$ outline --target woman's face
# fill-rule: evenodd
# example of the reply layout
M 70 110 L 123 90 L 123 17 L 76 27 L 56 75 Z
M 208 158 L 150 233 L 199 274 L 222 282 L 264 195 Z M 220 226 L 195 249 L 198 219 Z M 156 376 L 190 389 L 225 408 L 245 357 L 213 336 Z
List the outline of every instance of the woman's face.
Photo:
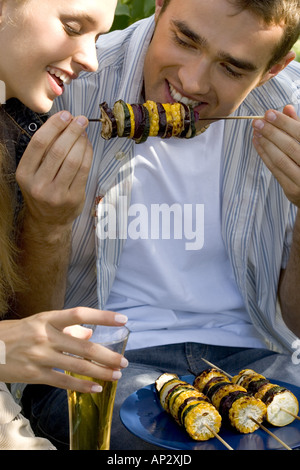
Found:
M 96 53 L 95 42 L 100 34 L 108 31 L 113 21 L 117 0 L 0 0 L 0 79 L 6 84 L 6 99 L 17 98 L 34 111 L 43 113 L 49 111 L 55 98 L 63 93 L 65 85 L 78 76 L 81 71 L 96 71 L 98 67 Z

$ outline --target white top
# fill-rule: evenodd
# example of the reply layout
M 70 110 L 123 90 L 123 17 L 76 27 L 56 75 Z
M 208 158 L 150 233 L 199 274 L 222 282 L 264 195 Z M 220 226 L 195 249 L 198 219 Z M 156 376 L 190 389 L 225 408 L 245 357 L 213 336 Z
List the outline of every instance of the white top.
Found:
M 220 206 L 220 171 L 223 136 L 223 121 L 213 125 L 203 134 L 189 141 L 176 139 L 165 141 L 155 138 L 148 139 L 144 144 L 136 145 L 134 164 L 134 176 L 131 202 L 129 211 L 127 238 L 114 284 L 106 308 L 125 313 L 129 318 L 130 337 L 127 349 L 189 341 L 209 344 L 254 347 L 265 347 L 251 323 L 236 285 L 221 235 Z

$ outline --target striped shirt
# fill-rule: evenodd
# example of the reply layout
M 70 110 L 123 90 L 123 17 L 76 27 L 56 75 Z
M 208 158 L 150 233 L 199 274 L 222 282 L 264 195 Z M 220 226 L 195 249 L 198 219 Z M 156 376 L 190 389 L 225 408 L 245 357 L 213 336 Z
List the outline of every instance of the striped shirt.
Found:
M 253 323 L 264 338 L 267 346 L 276 351 L 291 351 L 295 337 L 283 323 L 277 297 L 277 288 L 280 272 L 287 264 L 297 208 L 289 202 L 279 184 L 266 167 L 252 145 L 252 126 L 250 120 L 225 121 L 224 132 L 222 178 L 222 233 L 224 242 L 240 292 Z M 129 205 L 133 171 L 134 142 L 128 139 L 114 139 L 106 141 L 100 137 L 98 124 L 90 123 L 88 134 L 94 148 L 94 159 L 87 186 L 87 195 L 84 210 L 74 224 L 73 237 L 73 250 L 69 273 L 69 280 L 65 308 L 81 305 L 104 308 L 113 283 L 125 240 L 121 238 L 102 239 L 95 237 L 95 202 L 101 197 L 103 202 L 117 207 L 122 196 L 126 196 Z M 99 70 L 95 73 L 85 73 L 68 87 L 63 96 L 56 101 L 54 111 L 64 108 L 70 110 L 73 115 L 84 114 L 89 117 L 99 117 L 99 103 L 105 101 L 111 106 L 118 98 L 130 102 L 140 102 L 143 82 L 143 65 L 146 52 L 153 33 L 154 21 L 152 17 L 136 23 L 126 30 L 113 32 L 100 38 L 98 44 Z M 287 104 L 293 104 L 299 113 L 300 64 L 293 62 L 275 78 L 251 92 L 234 114 L 239 115 L 263 115 L 269 108 L 281 110 Z M 117 222 L 122 225 L 121 214 Z

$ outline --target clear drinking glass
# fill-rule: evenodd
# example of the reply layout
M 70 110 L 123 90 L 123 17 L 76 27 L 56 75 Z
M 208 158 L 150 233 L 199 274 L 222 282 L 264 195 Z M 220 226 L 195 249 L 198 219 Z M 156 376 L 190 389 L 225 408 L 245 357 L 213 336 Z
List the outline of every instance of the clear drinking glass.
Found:
M 76 374 L 70 373 L 71 375 L 93 381 L 102 386 L 103 390 L 99 393 L 81 393 L 76 391 L 68 390 L 69 423 L 70 435 L 70 450 L 109 450 L 110 446 L 110 440 L 112 417 L 116 391 L 117 387 L 117 381 L 112 382 L 100 380 Z M 96 328 L 91 340 L 121 354 L 124 354 L 129 334 L 129 330 L 125 327 L 106 327 L 102 326 Z

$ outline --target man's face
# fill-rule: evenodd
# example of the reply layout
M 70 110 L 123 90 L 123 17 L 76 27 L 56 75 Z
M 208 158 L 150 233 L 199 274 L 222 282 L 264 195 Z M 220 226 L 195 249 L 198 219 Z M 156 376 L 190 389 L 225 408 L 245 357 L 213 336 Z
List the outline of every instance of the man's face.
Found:
M 251 90 L 273 76 L 272 70 L 266 73 L 266 69 L 276 45 L 282 37 L 283 29 L 279 26 L 267 26 L 257 17 L 247 11 L 239 12 L 226 0 L 172 0 L 166 9 L 162 14 L 157 0 L 156 19 L 156 29 L 146 57 L 144 71 L 145 94 L 147 99 L 159 102 L 169 102 L 180 101 L 192 105 L 202 118 L 231 114 L 242 102 Z

